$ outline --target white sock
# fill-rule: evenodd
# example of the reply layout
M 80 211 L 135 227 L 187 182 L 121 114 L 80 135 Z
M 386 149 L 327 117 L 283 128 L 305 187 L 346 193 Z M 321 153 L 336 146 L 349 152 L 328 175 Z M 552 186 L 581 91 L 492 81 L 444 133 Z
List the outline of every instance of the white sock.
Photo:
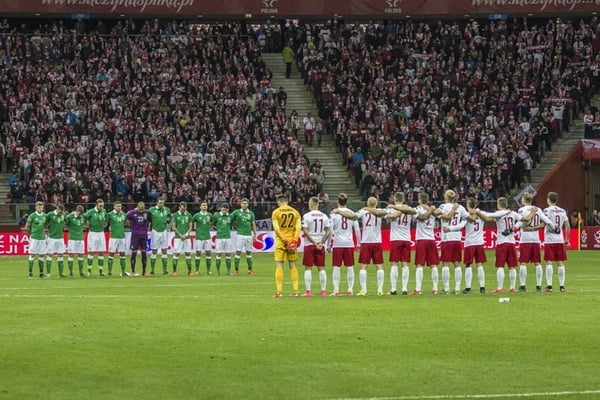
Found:
M 480 288 L 486 287 L 485 286 L 485 272 L 483 266 L 478 266 L 477 271 L 478 279 Z
M 438 289 L 438 283 L 439 279 L 438 268 L 437 266 L 432 266 L 431 269 L 432 289 L 433 291 L 437 291 Z
M 312 281 L 312 270 L 310 269 L 306 269 L 304 273 L 304 276 L 305 288 L 307 291 L 311 291 Z
M 349 266 L 348 268 L 347 266 L 347 280 L 348 292 L 353 292 L 354 281 L 355 279 L 354 268 L 353 266 Z
M 341 278 L 341 274 L 340 267 L 335 267 L 334 265 L 332 272 L 333 292 L 335 293 L 339 293 L 339 287 Z
M 566 270 L 565 272 L 565 267 L 564 265 L 562 266 L 558 266 L 558 271 L 559 285 L 562 287 L 566 286 L 565 285 L 565 278 Z
M 442 275 L 443 289 L 445 292 L 449 292 L 450 275 L 448 266 L 443 266 L 442 269 Z M 432 279 L 433 277 L 433 267 L 432 269 Z
M 397 291 L 398 271 L 398 266 L 396 265 L 392 265 L 394 266 L 391 266 L 390 274 L 391 290 L 393 292 Z
M 502 289 L 505 276 L 505 273 L 504 268 L 497 268 L 497 287 L 498 289 Z
M 402 291 L 408 291 L 408 283 L 410 274 L 409 270 L 410 271 L 408 266 L 403 266 L 402 269 Z
M 546 278 L 547 286 L 551 286 L 550 287 L 554 284 L 552 283 L 553 277 L 553 266 L 552 264 L 548 264 L 547 266 L 546 264 Z
M 540 287 L 542 286 L 543 272 L 541 264 L 537 264 L 535 268 L 536 268 L 536 287 Z
M 462 272 L 462 271 L 461 267 L 455 267 L 454 271 L 455 283 L 455 291 L 458 292 L 461 290 Z
M 367 292 L 367 271 L 363 269 L 362 268 L 359 272 L 359 281 L 362 293 L 363 292 Z
M 420 292 L 422 290 L 423 272 L 423 267 L 417 267 L 416 270 L 416 285 L 415 290 Z
M 382 293 L 383 291 L 384 280 L 385 274 L 383 269 L 379 269 L 376 273 L 377 281 L 377 291 L 378 293 Z
M 465 267 L 465 288 L 467 289 L 471 289 L 472 281 L 472 270 L 471 266 L 467 266 L 469 267 Z
M 510 268 L 509 271 L 510 289 L 515 289 L 516 285 L 517 276 L 517 272 L 515 268 Z
M 326 290 L 327 278 L 326 271 L 323 269 L 322 268 L 319 272 L 319 278 L 321 292 Z
M 520 265 L 519 270 L 519 280 L 520 286 L 526 286 L 527 270 L 527 266 L 525 265 Z

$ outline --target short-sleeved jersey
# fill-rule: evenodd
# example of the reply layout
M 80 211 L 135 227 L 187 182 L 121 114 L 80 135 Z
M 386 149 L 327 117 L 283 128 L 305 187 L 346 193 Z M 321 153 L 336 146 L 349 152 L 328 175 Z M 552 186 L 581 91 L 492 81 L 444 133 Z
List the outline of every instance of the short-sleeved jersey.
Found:
M 390 229 L 390 241 L 411 241 L 411 230 L 410 232 L 412 217 L 410 214 L 402 213 L 401 215 L 393 219 L 389 219 Z M 388 214 L 394 213 L 396 210 L 392 208 L 387 208 Z
M 517 222 L 521 220 L 521 215 L 511 210 L 499 210 L 494 212 L 486 212 L 482 211 L 483 214 L 495 220 L 497 228 L 497 232 L 496 245 L 507 243 L 515 244 L 514 234 L 513 234 L 512 230 Z
M 160 207 L 155 206 L 151 206 L 148 211 L 150 218 L 152 230 L 159 232 L 163 232 L 167 230 L 169 221 L 171 216 L 171 212 L 169 208 L 164 206 Z
M 195 225 L 196 240 L 209 240 L 211 237 L 210 231 L 213 224 L 213 215 L 207 212 L 200 211 L 196 213 L 192 216 L 192 220 Z
M 63 239 L 64 226 L 65 222 L 65 214 L 60 214 L 55 210 L 46 214 L 46 219 L 49 231 L 49 238 L 56 239 Z
M 65 219 L 65 223 L 69 229 L 68 236 L 68 240 L 84 240 L 83 233 L 83 227 L 85 223 L 85 219 L 83 215 L 77 215 L 73 213 L 67 215 Z
M 172 214 L 172 222 L 176 230 L 175 232 L 176 238 L 180 238 L 182 234 L 188 233 L 192 219 L 192 215 L 186 211 L 184 212 L 178 211 Z
M 253 226 L 255 221 L 255 217 L 254 212 L 248 209 L 244 210 L 240 208 L 235 210 L 231 213 L 232 222 L 235 227 L 236 231 L 238 235 L 250 236 L 254 233 Z
M 302 222 L 301 224 L 302 228 L 306 228 L 311 238 L 316 242 L 322 242 L 326 232 L 327 228 L 330 228 L 330 221 L 327 215 L 322 212 L 318 210 L 313 210 L 306 213 L 302 218 Z
M 484 221 L 477 217 L 474 221 L 467 220 L 465 227 L 465 234 L 464 247 L 479 246 L 484 245 Z
M 216 237 L 219 239 L 231 239 L 231 234 L 232 214 L 224 214 L 221 212 L 219 212 L 214 215 L 214 221 L 216 229 Z
M 99 210 L 95 207 L 86 212 L 84 215 L 85 220 L 89 223 L 89 230 L 92 232 L 103 232 L 107 221 L 106 214 L 107 214 L 105 209 Z
M 362 209 L 357 212 L 358 219 L 362 221 L 362 234 L 361 243 L 382 243 L 381 228 L 383 219 L 377 216 L 366 210 Z
M 354 244 L 353 231 L 358 231 L 358 221 L 349 219 L 339 214 L 331 214 L 330 221 L 332 233 L 332 248 L 354 248 Z M 349 212 L 352 210 L 344 207 L 340 207 L 339 210 Z
M 30 235 L 31 239 L 42 240 L 46 240 L 45 234 L 45 230 L 47 215 L 44 213 L 40 213 L 34 212 L 28 216 L 27 221 L 27 225 L 29 225 L 31 234 Z
M 416 218 L 416 240 L 435 240 L 434 230 L 435 226 L 435 216 L 431 215 L 426 219 L 424 220 L 417 218 L 419 216 L 427 213 L 427 210 L 421 206 L 417 206 L 415 209 L 417 213 L 415 218 Z
M 147 235 L 148 231 L 150 215 L 147 211 L 139 211 L 136 209 L 132 209 L 127 212 L 127 218 L 130 222 L 131 230 L 132 234 L 143 235 Z
M 539 230 L 532 231 L 528 231 L 521 229 L 520 243 L 540 243 Z M 546 217 L 541 209 L 538 209 L 536 213 L 532 217 L 530 221 L 523 223 L 523 226 L 536 226 L 543 222 L 548 225 L 552 222 Z M 521 207 L 518 211 L 518 215 L 519 214 L 523 217 L 528 216 L 531 212 L 534 206 L 530 205 Z
M 115 210 L 113 210 L 107 214 L 108 224 L 109 222 L 110 236 L 112 238 L 121 239 L 125 238 L 125 223 L 127 219 L 127 215 L 122 211 L 118 212 Z
M 449 232 L 444 232 L 443 228 L 447 227 L 451 229 L 459 225 L 461 221 L 467 218 L 468 214 L 465 208 L 460 204 L 456 209 L 450 220 L 445 220 L 440 218 L 442 230 L 441 239 L 444 242 L 450 242 L 461 241 L 462 237 L 460 230 L 452 230 Z M 439 210 L 444 214 L 446 214 L 450 212 L 455 205 L 452 203 L 444 203 L 439 206 Z
M 298 211 L 289 205 L 284 205 L 275 209 L 272 214 L 272 222 L 275 231 L 279 231 L 280 237 L 276 233 L 276 248 L 280 248 L 284 247 L 282 239 L 287 241 L 296 240 L 299 238 L 301 227 L 301 217 Z
M 543 212 L 546 216 L 554 225 L 556 227 L 560 228 L 560 232 L 557 232 L 551 229 L 551 227 L 547 225 L 545 228 L 545 236 L 544 243 L 551 244 L 561 244 L 565 242 L 563 229 L 568 219 L 567 213 L 563 208 L 553 205 L 545 208 Z

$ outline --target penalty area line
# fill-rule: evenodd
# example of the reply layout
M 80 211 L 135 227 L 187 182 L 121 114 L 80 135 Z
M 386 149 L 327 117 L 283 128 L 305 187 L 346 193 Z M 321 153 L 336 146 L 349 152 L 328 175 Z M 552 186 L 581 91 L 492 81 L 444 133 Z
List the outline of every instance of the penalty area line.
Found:
M 451 400 L 470 399 L 506 399 L 517 398 L 540 397 L 550 397 L 583 395 L 587 396 L 600 394 L 600 390 L 579 390 L 575 391 L 540 392 L 524 393 L 487 394 L 474 394 L 452 395 L 419 395 L 405 396 L 383 397 L 361 397 L 326 399 L 329 400 L 442 400 L 447 399 Z

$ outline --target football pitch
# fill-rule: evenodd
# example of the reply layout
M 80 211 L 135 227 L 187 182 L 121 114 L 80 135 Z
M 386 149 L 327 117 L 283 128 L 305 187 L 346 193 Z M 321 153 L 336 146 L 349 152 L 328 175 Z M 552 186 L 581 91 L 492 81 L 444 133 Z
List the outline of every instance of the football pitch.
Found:
M 555 267 L 554 293 L 535 293 L 535 269 L 529 265 L 528 293 L 498 295 L 489 293 L 496 286 L 492 252 L 485 267 L 488 294 L 454 295 L 432 295 L 430 274 L 426 270 L 422 296 L 375 296 L 376 279 L 373 267 L 369 267 L 369 297 L 292 298 L 289 271 L 285 268 L 284 298 L 275 299 L 272 254 L 254 254 L 255 276 L 247 276 L 244 256 L 241 263 L 242 276 L 206 276 L 203 262 L 200 276 L 56 278 L 56 261 L 51 279 L 27 279 L 26 257 L 0 257 L 0 399 L 294 399 L 410 400 L 443 399 L 600 399 L 600 251 L 572 251 L 568 252 L 566 293 L 559 293 Z M 318 293 L 318 274 L 313 270 L 313 293 Z M 386 265 L 385 290 L 389 290 L 389 265 Z M 342 272 L 341 292 L 346 291 L 346 272 Z M 303 291 L 303 268 L 299 269 L 300 287 Z M 414 289 L 414 266 L 408 289 Z M 511 302 L 499 303 L 499 297 L 510 297 Z M 331 289 L 331 273 L 328 269 L 328 293 Z M 185 264 L 180 260 L 179 271 L 185 271 Z M 472 281 L 477 290 L 476 273 Z M 355 293 L 359 288 L 356 273 Z

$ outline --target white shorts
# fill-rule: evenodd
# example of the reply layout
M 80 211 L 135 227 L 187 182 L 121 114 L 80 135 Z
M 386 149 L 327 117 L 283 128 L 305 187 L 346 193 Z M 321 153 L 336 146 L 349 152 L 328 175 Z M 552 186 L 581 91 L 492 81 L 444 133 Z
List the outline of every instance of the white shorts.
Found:
M 126 238 L 110 238 L 109 241 L 109 253 L 125 253 L 127 248 Z
M 153 230 L 151 232 L 151 249 L 154 250 L 164 250 L 168 249 L 168 232 L 167 230 L 160 232 Z
M 238 235 L 237 234 L 236 241 L 236 252 L 243 252 L 241 251 L 251 252 L 253 249 L 253 243 L 252 236 Z
M 68 253 L 71 254 L 83 254 L 85 253 L 84 248 L 84 241 L 82 240 L 68 240 Z
M 93 232 L 89 231 L 88 236 L 87 249 L 88 253 L 99 252 L 103 253 L 106 252 L 106 238 L 104 232 Z
M 187 253 L 191 253 L 192 251 L 192 239 L 189 238 L 184 240 L 176 238 L 174 240 L 174 247 L 172 251 L 174 254 Z
M 203 251 L 207 252 L 211 252 L 212 248 L 212 241 L 210 240 L 195 240 L 195 250 L 198 254 L 199 253 Z
M 47 254 L 51 255 L 52 254 L 64 254 L 66 251 L 66 247 L 64 243 L 64 239 L 48 238 L 47 245 Z
M 47 244 L 46 240 L 30 239 L 29 248 L 29 254 L 32 255 L 45 255 L 47 252 Z
M 216 241 L 216 247 L 215 252 L 218 253 L 230 253 L 231 251 L 231 239 L 221 239 L 217 238 Z

